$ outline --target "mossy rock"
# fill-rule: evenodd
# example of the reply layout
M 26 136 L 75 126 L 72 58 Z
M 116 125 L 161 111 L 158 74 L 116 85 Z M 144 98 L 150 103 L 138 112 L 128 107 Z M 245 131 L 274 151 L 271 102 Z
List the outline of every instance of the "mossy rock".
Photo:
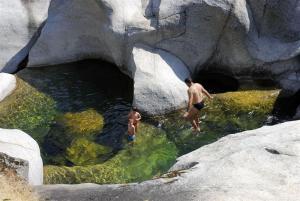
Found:
M 248 91 L 230 92 L 217 95 L 215 100 L 217 101 L 212 105 L 220 104 L 226 111 L 230 111 L 230 112 L 235 114 L 247 112 L 254 112 L 262 114 L 266 114 L 271 113 L 276 100 L 279 94 L 280 90 L 250 90 Z
M 99 134 L 103 128 L 104 124 L 104 120 L 103 116 L 93 109 L 89 109 L 84 111 L 75 113 L 67 112 L 69 113 L 64 114 L 57 118 L 57 122 L 65 127 L 65 129 L 67 133 L 79 136 L 89 136 L 97 134 Z
M 66 167 L 50 166 L 45 166 L 44 171 L 44 180 L 46 184 L 65 183 L 80 183 L 89 182 L 101 184 L 114 183 L 124 183 L 137 181 L 141 181 L 152 178 L 155 175 L 160 174 L 169 169 L 169 168 L 175 161 L 177 157 L 177 150 L 175 145 L 171 142 L 169 142 L 164 131 L 148 124 L 141 124 L 137 136 L 137 140 L 133 146 L 127 145 L 124 150 L 122 150 L 109 160 L 101 164 L 85 166 Z
M 56 113 L 56 108 L 55 101 L 49 96 L 39 91 L 28 83 L 16 76 L 17 80 L 17 86 L 14 92 L 0 103 L 0 128 L 19 129 L 24 131 L 32 136 L 36 140 L 41 144 L 43 140 L 44 135 L 49 131 L 50 125 L 53 121 L 55 117 Z
M 110 153 L 112 151 L 111 148 L 95 143 L 84 138 L 80 138 L 75 140 L 74 140 L 71 145 L 67 148 L 66 153 L 66 158 L 70 161 L 75 165 L 90 165 L 100 163 L 104 161 L 106 155 Z
M 200 123 L 201 131 L 200 133 L 194 133 L 191 129 L 191 124 L 183 119 L 182 116 L 184 112 L 180 111 L 167 115 L 167 117 L 156 117 L 156 120 L 163 121 L 163 127 L 168 134 L 168 138 L 176 144 L 180 155 L 187 153 L 204 145 L 211 143 L 228 134 L 257 128 L 262 126 L 269 115 L 271 115 L 275 102 L 279 94 L 279 90 L 251 90 L 247 91 L 230 92 L 214 95 L 214 99 L 211 101 L 205 100 L 205 108 L 200 113 L 200 119 L 202 122 Z

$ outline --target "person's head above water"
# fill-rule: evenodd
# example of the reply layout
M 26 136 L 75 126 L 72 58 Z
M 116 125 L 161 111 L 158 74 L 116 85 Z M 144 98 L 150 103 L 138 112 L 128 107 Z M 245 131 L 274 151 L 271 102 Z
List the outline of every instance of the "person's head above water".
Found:
M 132 109 L 132 111 L 138 112 L 138 111 L 137 107 L 133 106 Z
M 192 79 L 191 78 L 187 78 L 183 81 L 187 84 L 186 85 L 190 87 L 193 83 Z

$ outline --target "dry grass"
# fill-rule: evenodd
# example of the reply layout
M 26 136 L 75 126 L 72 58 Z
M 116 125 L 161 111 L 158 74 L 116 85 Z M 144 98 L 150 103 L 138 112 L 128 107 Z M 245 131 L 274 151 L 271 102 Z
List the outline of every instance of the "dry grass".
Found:
M 9 172 L 4 174 L 0 174 L 0 201 L 41 201 L 38 197 L 26 183 L 22 180 L 16 177 L 14 173 L 9 173 Z

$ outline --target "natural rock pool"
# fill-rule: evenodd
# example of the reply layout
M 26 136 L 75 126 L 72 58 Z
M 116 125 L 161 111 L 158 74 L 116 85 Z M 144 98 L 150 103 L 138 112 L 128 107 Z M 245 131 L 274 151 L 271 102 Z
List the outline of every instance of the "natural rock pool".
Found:
M 263 125 L 272 112 L 274 104 L 280 90 L 248 90 L 217 94 L 212 102 L 207 101 L 207 105 L 200 115 L 202 132 L 196 136 L 190 129 L 191 125 L 181 118 L 183 111 L 177 111 L 167 115 L 148 118 L 144 117 L 134 146 L 128 146 L 125 137 L 127 126 L 127 115 L 131 107 L 133 92 L 133 81 L 119 71 L 112 64 L 91 60 L 74 63 L 41 68 L 25 69 L 17 73 L 18 86 L 14 93 L 0 103 L 0 128 L 16 128 L 21 129 L 31 135 L 40 144 L 44 165 L 44 183 L 82 183 L 87 182 L 104 184 L 105 183 L 122 183 L 146 180 L 160 175 L 168 170 L 175 161 L 177 157 L 214 141 L 227 134 L 257 128 Z

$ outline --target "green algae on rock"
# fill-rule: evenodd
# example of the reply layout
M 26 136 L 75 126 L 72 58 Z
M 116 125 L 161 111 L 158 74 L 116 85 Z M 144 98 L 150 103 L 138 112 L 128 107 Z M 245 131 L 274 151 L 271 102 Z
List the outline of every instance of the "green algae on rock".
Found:
M 211 101 L 206 101 L 206 106 L 200 113 L 200 119 L 202 122 L 200 125 L 202 132 L 197 134 L 192 132 L 190 124 L 183 120 L 181 112 L 177 112 L 167 115 L 167 118 L 163 117 L 157 117 L 158 121 L 163 121 L 163 127 L 166 131 L 170 140 L 176 144 L 180 155 L 187 153 L 204 145 L 211 143 L 228 134 L 257 128 L 262 126 L 267 118 L 268 115 L 271 115 L 275 102 L 279 94 L 279 90 L 250 90 L 246 91 L 231 92 L 214 95 L 214 99 Z
M 36 140 L 40 143 L 43 141 L 44 136 L 47 132 L 56 115 L 55 102 L 52 98 L 45 94 L 39 91 L 23 80 L 16 76 L 17 80 L 17 87 L 14 92 L 0 103 L 0 128 L 19 129 L 24 131 L 29 134 Z
M 53 126 L 46 137 L 47 146 L 51 145 L 55 149 L 60 150 L 59 152 L 55 152 L 55 154 L 47 154 L 47 157 L 45 157 L 45 164 L 65 165 L 70 162 L 74 165 L 88 165 L 100 163 L 107 159 L 107 155 L 112 155 L 109 153 L 113 150 L 111 148 L 98 144 L 94 142 L 96 135 L 101 133 L 103 128 L 104 122 L 104 117 L 94 109 L 88 109 L 83 111 L 75 113 L 70 112 L 63 114 L 59 115 L 56 119 L 56 126 Z
M 97 134 L 102 130 L 104 123 L 104 119 L 102 115 L 98 113 L 95 109 L 89 109 L 81 112 L 75 113 L 73 113 L 69 112 L 64 114 L 56 120 L 66 128 L 66 132 L 72 134 L 80 136 L 88 136 L 92 135 Z
M 66 153 L 66 158 L 70 161 L 75 165 L 90 165 L 100 163 L 104 160 L 103 156 L 105 156 L 111 152 L 111 148 L 95 143 L 84 138 L 78 138 L 73 141 L 71 145 L 67 148 Z
M 152 178 L 154 175 L 158 175 L 166 171 L 175 162 L 177 155 L 177 150 L 175 145 L 171 142 L 169 142 L 164 131 L 147 124 L 141 124 L 140 127 L 136 142 L 133 146 L 127 146 L 112 158 L 102 164 L 83 166 L 66 167 L 52 166 L 44 166 L 44 180 L 46 184 L 63 183 L 80 183 L 89 182 L 102 184 L 115 183 L 124 183 L 137 181 L 141 181 Z

